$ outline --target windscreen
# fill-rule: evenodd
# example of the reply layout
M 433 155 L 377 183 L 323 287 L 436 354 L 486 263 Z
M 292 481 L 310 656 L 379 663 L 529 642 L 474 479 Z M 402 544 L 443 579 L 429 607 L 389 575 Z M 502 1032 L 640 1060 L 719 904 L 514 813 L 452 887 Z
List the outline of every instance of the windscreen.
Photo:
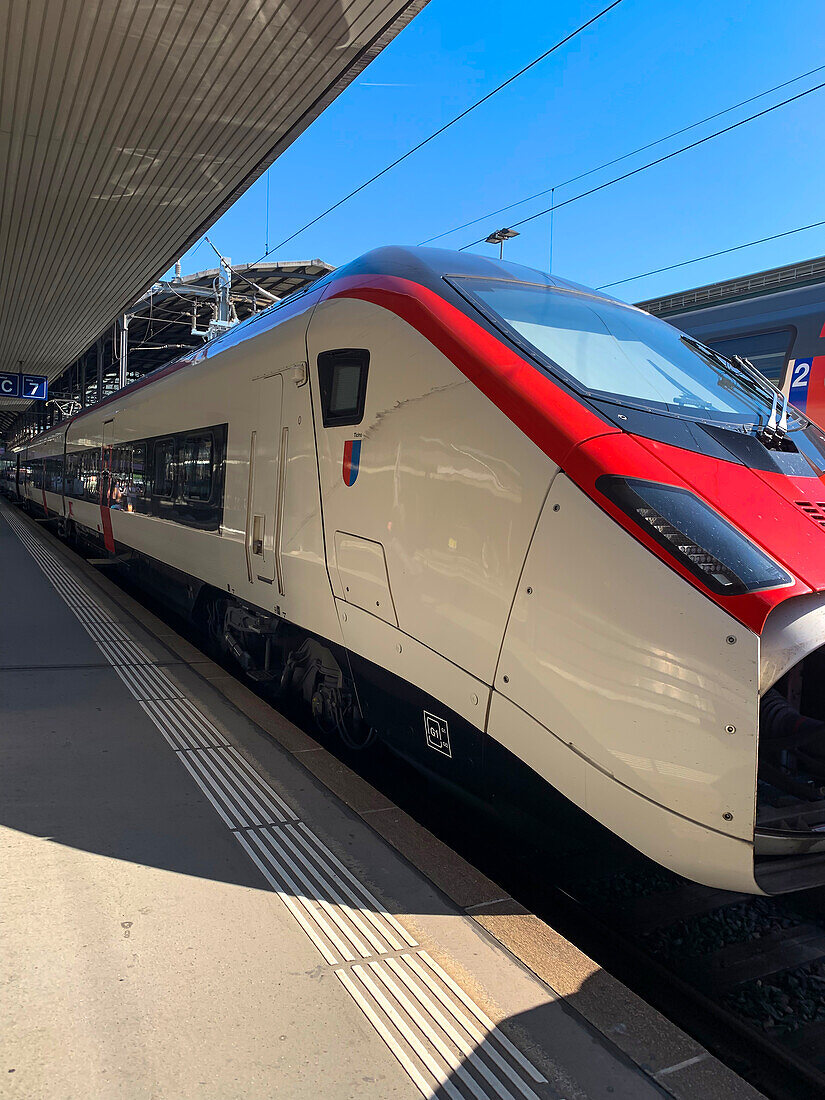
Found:
M 492 321 L 577 388 L 597 397 L 695 419 L 747 424 L 765 424 L 770 416 L 775 392 L 766 379 L 731 364 L 696 345 L 675 328 L 635 308 L 584 293 L 544 286 L 490 279 L 457 279 L 454 284 L 486 313 Z

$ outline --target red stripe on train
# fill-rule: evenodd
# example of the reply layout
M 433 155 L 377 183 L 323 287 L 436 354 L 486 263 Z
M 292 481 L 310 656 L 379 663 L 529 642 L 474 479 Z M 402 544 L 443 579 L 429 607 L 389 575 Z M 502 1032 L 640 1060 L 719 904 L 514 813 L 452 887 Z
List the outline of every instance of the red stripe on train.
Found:
M 105 548 L 111 553 L 115 553 L 115 544 L 113 534 L 110 510 L 108 506 L 101 505 L 101 518 L 103 530 Z
M 679 562 L 616 509 L 594 488 L 598 475 L 605 472 L 643 476 L 695 490 L 725 515 L 743 474 L 743 506 L 755 489 L 753 474 L 734 464 L 671 446 L 667 448 L 623 432 L 596 415 L 477 322 L 430 289 L 406 279 L 390 276 L 349 276 L 331 284 L 326 298 L 346 297 L 364 300 L 393 312 L 433 344 L 590 497 L 633 536 L 701 592 L 755 632 L 760 632 L 771 608 L 788 597 L 811 590 L 799 576 L 787 588 L 732 597 L 718 596 L 702 586 Z M 808 536 L 812 525 L 788 500 L 778 499 L 767 485 L 760 506 L 769 510 L 776 528 L 776 512 L 783 512 L 783 520 L 803 522 Z M 785 539 L 762 523 L 755 539 L 774 555 L 777 540 L 785 551 L 794 524 L 789 522 Z M 741 530 L 751 530 L 753 515 L 746 512 L 737 516 Z M 701 470 L 705 475 L 701 488 L 692 487 L 692 474 Z M 799 486 L 782 484 L 780 495 L 793 494 Z M 795 573 L 794 565 L 780 556 L 781 563 Z

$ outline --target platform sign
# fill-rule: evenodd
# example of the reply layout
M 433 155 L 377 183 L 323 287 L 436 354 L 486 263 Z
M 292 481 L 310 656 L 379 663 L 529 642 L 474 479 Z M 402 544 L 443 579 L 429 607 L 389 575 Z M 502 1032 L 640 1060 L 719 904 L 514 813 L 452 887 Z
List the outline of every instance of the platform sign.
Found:
M 0 372 L 0 398 L 22 398 L 31 400 L 46 401 L 48 393 L 48 380 L 46 376 Z
M 42 401 L 47 401 L 48 384 L 48 380 L 46 376 L 42 376 L 27 374 L 21 374 L 20 398 L 24 398 Z
M 813 358 L 797 359 L 790 363 L 791 373 L 791 379 L 789 399 L 792 404 L 802 411 L 806 411 L 808 398 L 810 377 L 813 364 Z
M 18 374 L 13 374 L 4 372 L 0 372 L 0 397 L 15 398 L 19 396 L 20 390 L 21 376 Z

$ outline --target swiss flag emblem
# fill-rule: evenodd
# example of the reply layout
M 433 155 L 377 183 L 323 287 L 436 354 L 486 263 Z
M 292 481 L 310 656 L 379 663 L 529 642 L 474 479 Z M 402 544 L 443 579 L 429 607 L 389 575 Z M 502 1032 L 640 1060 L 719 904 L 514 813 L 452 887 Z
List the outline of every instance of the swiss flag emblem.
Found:
M 347 440 L 344 445 L 342 474 L 344 482 L 347 486 L 352 486 L 355 482 L 357 478 L 359 470 L 361 446 L 361 440 Z

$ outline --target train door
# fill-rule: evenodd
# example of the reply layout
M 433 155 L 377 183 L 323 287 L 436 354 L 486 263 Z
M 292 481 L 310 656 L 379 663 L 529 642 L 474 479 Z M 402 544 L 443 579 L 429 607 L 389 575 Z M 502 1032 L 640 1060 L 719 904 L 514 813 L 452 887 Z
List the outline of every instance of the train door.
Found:
M 249 444 L 249 464 L 245 542 L 248 577 L 254 588 L 261 589 L 265 587 L 271 591 L 271 598 L 261 597 L 260 603 L 266 607 L 278 602 L 276 596 L 284 596 L 285 588 L 281 559 L 284 483 L 288 430 L 282 426 L 283 376 L 278 373 L 254 381 L 255 392 L 256 428 L 251 432 Z
M 279 495 L 277 503 L 277 538 L 278 562 L 282 572 L 283 589 L 279 603 L 285 617 L 320 637 L 340 641 L 340 628 L 328 575 L 322 524 L 318 467 L 309 375 L 306 361 L 298 361 L 283 372 L 283 397 L 280 444 Z

